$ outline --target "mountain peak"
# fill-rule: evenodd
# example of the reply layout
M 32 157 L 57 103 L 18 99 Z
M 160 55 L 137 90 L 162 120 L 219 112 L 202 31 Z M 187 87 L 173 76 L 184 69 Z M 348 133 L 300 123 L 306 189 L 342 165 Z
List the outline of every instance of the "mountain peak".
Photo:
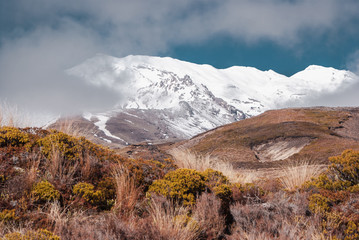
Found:
M 306 96 L 313 94 L 320 94 L 333 92 L 345 84 L 351 84 L 358 80 L 346 71 L 312 65 L 300 72 L 289 77 L 279 74 L 272 70 L 262 71 L 252 67 L 235 66 L 225 69 L 217 69 L 209 65 L 201 65 L 166 57 L 155 57 L 140 55 L 132 55 L 122 58 L 117 58 L 101 54 L 100 54 L 69 70 L 69 74 L 79 77 L 93 85 L 110 88 L 118 92 L 120 99 L 125 99 L 114 112 L 129 112 L 146 121 L 155 122 L 161 126 L 156 135 L 175 135 L 186 138 L 218 126 L 259 114 L 267 110 L 283 106 L 288 102 L 305 100 Z M 106 118 L 99 114 L 98 119 L 102 119 L 101 129 L 106 129 L 106 123 L 103 119 L 111 120 L 111 113 L 105 113 Z M 126 140 L 124 136 L 118 136 L 114 133 L 110 134 Z M 134 118 L 128 120 L 134 122 Z

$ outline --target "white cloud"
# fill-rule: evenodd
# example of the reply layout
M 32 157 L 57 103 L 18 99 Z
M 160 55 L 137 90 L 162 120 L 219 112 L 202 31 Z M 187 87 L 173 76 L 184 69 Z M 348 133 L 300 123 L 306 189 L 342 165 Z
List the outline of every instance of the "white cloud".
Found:
M 109 49 L 118 55 L 136 51 L 155 53 L 165 50 L 167 46 L 176 43 L 185 43 L 204 40 L 216 34 L 226 33 L 236 38 L 244 39 L 250 42 L 265 38 L 284 44 L 291 44 L 303 40 L 301 34 L 305 30 L 311 30 L 314 35 L 333 29 L 343 27 L 347 18 L 356 17 L 359 4 L 355 1 L 349 0 L 345 2 L 337 0 L 303 0 L 299 1 L 277 0 L 225 0 L 221 1 L 211 0 L 184 0 L 178 1 L 156 0 L 135 0 L 131 1 L 117 0 L 107 0 L 101 1 L 95 0 L 59 1 L 37 0 L 30 1 L 21 0 L 14 2 L 18 17 L 17 22 L 24 24 L 30 21 L 34 22 L 35 26 L 46 24 L 56 25 L 65 18 L 69 18 L 86 28 L 96 32 Z
M 344 26 L 349 28 L 348 19 L 357 17 L 358 3 L 354 0 L 341 1 L 337 0 L 221 0 L 182 0 L 178 1 L 158 0 L 76 0 L 51 1 L 47 0 L 19 0 L 15 1 L 1 1 L 0 6 L 0 32 L 1 36 L 0 55 L 0 96 L 14 102 L 32 107 L 41 106 L 46 109 L 55 109 L 72 112 L 91 107 L 100 108 L 114 104 L 119 98 L 109 88 L 98 89 L 64 75 L 64 70 L 99 52 L 117 56 L 123 56 L 129 54 L 144 54 L 155 55 L 165 52 L 174 44 L 199 43 L 221 33 L 252 43 L 262 39 L 268 39 L 283 45 L 292 46 L 308 40 L 301 35 L 303 31 L 311 31 L 313 37 L 318 36 L 327 31 L 334 31 Z M 352 31 L 357 31 L 355 25 Z
M 61 31 L 57 31 L 47 28 L 40 28 L 23 38 L 12 42 L 6 42 L 0 53 L 0 77 L 1 81 L 0 96 L 11 104 L 16 104 L 23 108 L 25 107 L 37 111 L 48 111 L 54 113 L 72 113 L 82 110 L 93 110 L 100 108 L 108 107 L 120 100 L 116 93 L 107 88 L 100 88 L 92 86 L 87 83 L 75 78 L 70 77 L 64 73 L 64 70 L 92 55 L 93 51 L 98 49 L 91 33 L 72 23 L 66 23 Z

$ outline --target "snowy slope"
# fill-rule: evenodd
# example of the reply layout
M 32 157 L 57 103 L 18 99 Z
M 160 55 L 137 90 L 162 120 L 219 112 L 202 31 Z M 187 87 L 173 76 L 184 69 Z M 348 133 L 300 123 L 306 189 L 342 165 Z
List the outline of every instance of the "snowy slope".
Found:
M 165 126 L 165 130 L 159 128 L 159 136 L 169 136 L 183 138 L 189 137 L 209 129 L 261 113 L 269 109 L 273 109 L 279 106 L 284 106 L 286 102 L 300 101 L 312 94 L 330 93 L 344 86 L 350 85 L 359 79 L 352 72 L 317 66 L 310 66 L 306 69 L 290 77 L 279 74 L 271 70 L 263 71 L 250 67 L 233 67 L 225 69 L 217 69 L 209 65 L 200 65 L 169 58 L 142 56 L 128 56 L 124 58 L 117 58 L 100 54 L 69 70 L 68 74 L 79 77 L 95 86 L 111 88 L 118 92 L 119 97 L 126 96 L 125 101 L 119 101 L 119 105 L 112 111 L 103 114 L 96 113 L 98 127 L 112 140 L 116 139 L 127 142 L 126 136 L 121 135 L 121 132 L 111 133 L 106 127 L 107 121 L 121 112 L 131 111 L 131 114 L 142 111 L 137 117 L 152 119 L 155 124 Z M 155 115 L 151 114 L 152 109 L 157 111 Z

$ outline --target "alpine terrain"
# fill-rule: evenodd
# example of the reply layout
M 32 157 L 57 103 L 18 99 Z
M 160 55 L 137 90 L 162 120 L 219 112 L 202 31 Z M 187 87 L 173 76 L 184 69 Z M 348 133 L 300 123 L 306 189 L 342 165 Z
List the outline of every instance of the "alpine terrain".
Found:
M 300 104 L 310 97 L 334 92 L 349 86 L 358 80 L 358 76 L 349 71 L 339 70 L 313 65 L 289 77 L 277 73 L 271 70 L 263 71 L 250 67 L 242 67 L 236 66 L 225 69 L 217 69 L 209 65 L 199 65 L 166 57 L 134 56 L 130 55 L 124 58 L 117 58 L 100 54 L 68 70 L 67 73 L 96 86 L 110 88 L 119 93 L 119 104 L 110 111 L 91 113 L 85 113 L 75 120 L 91 129 L 97 138 L 104 142 L 120 145 L 126 145 L 145 141 L 149 143 L 188 138 L 205 131 L 230 123 L 260 114 L 267 110 L 288 106 L 293 103 Z

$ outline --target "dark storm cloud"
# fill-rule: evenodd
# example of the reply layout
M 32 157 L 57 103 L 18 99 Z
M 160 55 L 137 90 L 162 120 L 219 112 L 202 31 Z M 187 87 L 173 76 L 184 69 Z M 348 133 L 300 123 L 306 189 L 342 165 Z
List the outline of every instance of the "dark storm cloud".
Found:
M 144 54 L 155 55 L 165 52 L 172 46 L 177 44 L 196 43 L 207 40 L 213 36 L 223 34 L 252 43 L 262 39 L 267 39 L 285 46 L 291 47 L 309 40 L 301 34 L 308 30 L 313 38 L 327 32 L 334 32 L 344 27 L 353 32 L 358 31 L 355 25 L 351 24 L 353 18 L 358 18 L 358 1 L 320 0 L 286 1 L 282 0 L 225 0 L 221 1 L 211 0 L 184 0 L 178 1 L 156 0 L 134 0 L 130 1 L 118 0 L 64 0 L 60 1 L 38 0 L 29 0 L 6 1 L 2 0 L 0 4 L 0 89 L 1 97 L 30 107 L 72 112 L 80 110 L 109 107 L 121 101 L 121 95 L 104 86 L 97 87 L 78 79 L 67 76 L 64 71 L 99 52 L 111 55 L 122 56 L 129 54 Z

